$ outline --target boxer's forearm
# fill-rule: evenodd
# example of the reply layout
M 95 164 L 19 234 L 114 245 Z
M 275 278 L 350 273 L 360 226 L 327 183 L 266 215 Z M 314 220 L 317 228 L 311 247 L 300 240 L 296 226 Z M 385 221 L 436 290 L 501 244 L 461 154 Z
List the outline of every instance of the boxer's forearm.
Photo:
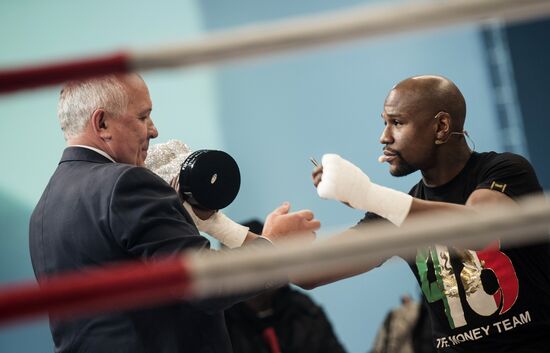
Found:
M 294 279 L 290 275 L 290 282 L 304 289 L 309 290 L 328 284 L 341 280 L 365 273 L 381 265 L 377 262 L 373 262 L 371 263 L 366 263 L 360 266 L 356 266 L 352 268 L 346 269 L 332 270 L 328 273 L 322 270 L 315 274 L 313 278 L 308 278 L 307 280 L 299 279 Z
M 204 220 L 197 215 L 197 209 L 193 207 L 184 201 L 183 206 L 187 211 L 193 220 L 199 230 L 210 235 L 220 241 L 221 243 L 230 248 L 235 248 L 241 246 L 246 239 L 248 238 L 249 228 L 241 225 L 235 222 L 225 215 L 220 211 L 216 212 L 209 211 L 204 211 L 209 213 L 211 212 L 210 217 Z
M 409 216 L 420 214 L 427 212 L 445 211 L 450 212 L 475 212 L 480 207 L 485 207 L 490 204 L 515 204 L 515 201 L 503 193 L 487 189 L 478 189 L 471 194 L 464 205 L 444 202 L 432 201 L 425 200 L 414 198 L 409 212 Z
M 445 212 L 445 211 L 452 212 L 474 212 L 476 211 L 472 208 L 464 205 L 448 203 L 446 202 L 430 201 L 414 198 L 413 199 L 409 213 L 408 218 L 414 215 L 421 214 L 427 212 L 436 212 L 440 211 Z

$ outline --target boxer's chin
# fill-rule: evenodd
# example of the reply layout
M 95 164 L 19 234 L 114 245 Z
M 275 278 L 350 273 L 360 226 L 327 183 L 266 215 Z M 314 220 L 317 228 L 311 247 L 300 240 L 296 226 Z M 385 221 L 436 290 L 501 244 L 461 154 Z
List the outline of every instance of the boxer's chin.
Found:
M 401 161 L 400 162 L 394 161 L 395 162 L 390 165 L 390 173 L 392 176 L 399 177 L 408 175 L 418 170 L 419 169 L 405 162 Z

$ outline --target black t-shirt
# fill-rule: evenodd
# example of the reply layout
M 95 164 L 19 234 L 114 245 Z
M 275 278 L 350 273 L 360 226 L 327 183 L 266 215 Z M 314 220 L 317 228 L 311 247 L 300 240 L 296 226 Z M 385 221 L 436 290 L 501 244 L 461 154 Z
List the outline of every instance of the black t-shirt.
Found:
M 506 244 L 496 242 L 481 250 L 461 250 L 441 245 L 434 245 L 427 249 L 418 249 L 415 263 L 409 263 L 419 283 L 429 308 L 432 323 L 434 344 L 440 352 L 550 352 L 550 247 L 548 242 L 507 249 Z M 523 157 L 509 153 L 474 153 L 462 171 L 450 183 L 437 187 L 427 187 L 421 180 L 409 193 L 416 198 L 460 204 L 465 204 L 469 196 L 477 189 L 493 189 L 514 198 L 542 191 L 532 167 Z

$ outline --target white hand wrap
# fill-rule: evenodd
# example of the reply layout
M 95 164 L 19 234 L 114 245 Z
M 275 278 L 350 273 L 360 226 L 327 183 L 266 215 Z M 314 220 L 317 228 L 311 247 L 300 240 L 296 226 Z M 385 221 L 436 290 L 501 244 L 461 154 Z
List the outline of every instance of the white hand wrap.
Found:
M 211 217 L 206 220 L 200 219 L 194 212 L 191 205 L 184 201 L 183 205 L 192 218 L 199 231 L 206 233 L 217 239 L 223 244 L 230 248 L 235 248 L 241 246 L 246 238 L 249 228 L 241 225 L 235 222 L 225 215 L 220 211 L 214 213 Z
M 318 195 L 322 198 L 338 200 L 347 203 L 354 208 L 375 213 L 384 218 L 399 226 L 403 223 L 410 210 L 413 198 L 408 194 L 385 187 L 379 185 L 371 182 L 369 177 L 362 172 L 357 166 L 335 154 L 325 154 L 322 159 L 323 172 L 321 181 L 317 188 Z

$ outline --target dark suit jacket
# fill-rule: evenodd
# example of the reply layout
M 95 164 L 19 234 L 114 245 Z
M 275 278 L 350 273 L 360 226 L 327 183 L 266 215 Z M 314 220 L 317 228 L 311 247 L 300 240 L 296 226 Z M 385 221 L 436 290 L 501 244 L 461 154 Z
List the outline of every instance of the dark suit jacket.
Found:
M 182 206 L 176 192 L 158 176 L 144 168 L 112 162 L 94 151 L 78 147 L 68 147 L 64 152 L 58 167 L 48 184 L 31 217 L 30 224 L 30 250 L 34 270 L 39 281 L 42 276 L 69 270 L 80 270 L 87 267 L 134 259 L 150 259 L 191 249 L 204 249 L 209 247 L 209 241 L 200 235 L 189 215 Z M 230 344 L 224 322 L 223 309 L 237 301 L 224 299 L 193 303 L 183 301 L 160 307 L 101 315 L 80 319 L 59 321 L 51 319 L 50 324 L 56 352 L 130 352 L 134 353 L 145 352 L 157 353 L 168 352 L 231 352 Z

